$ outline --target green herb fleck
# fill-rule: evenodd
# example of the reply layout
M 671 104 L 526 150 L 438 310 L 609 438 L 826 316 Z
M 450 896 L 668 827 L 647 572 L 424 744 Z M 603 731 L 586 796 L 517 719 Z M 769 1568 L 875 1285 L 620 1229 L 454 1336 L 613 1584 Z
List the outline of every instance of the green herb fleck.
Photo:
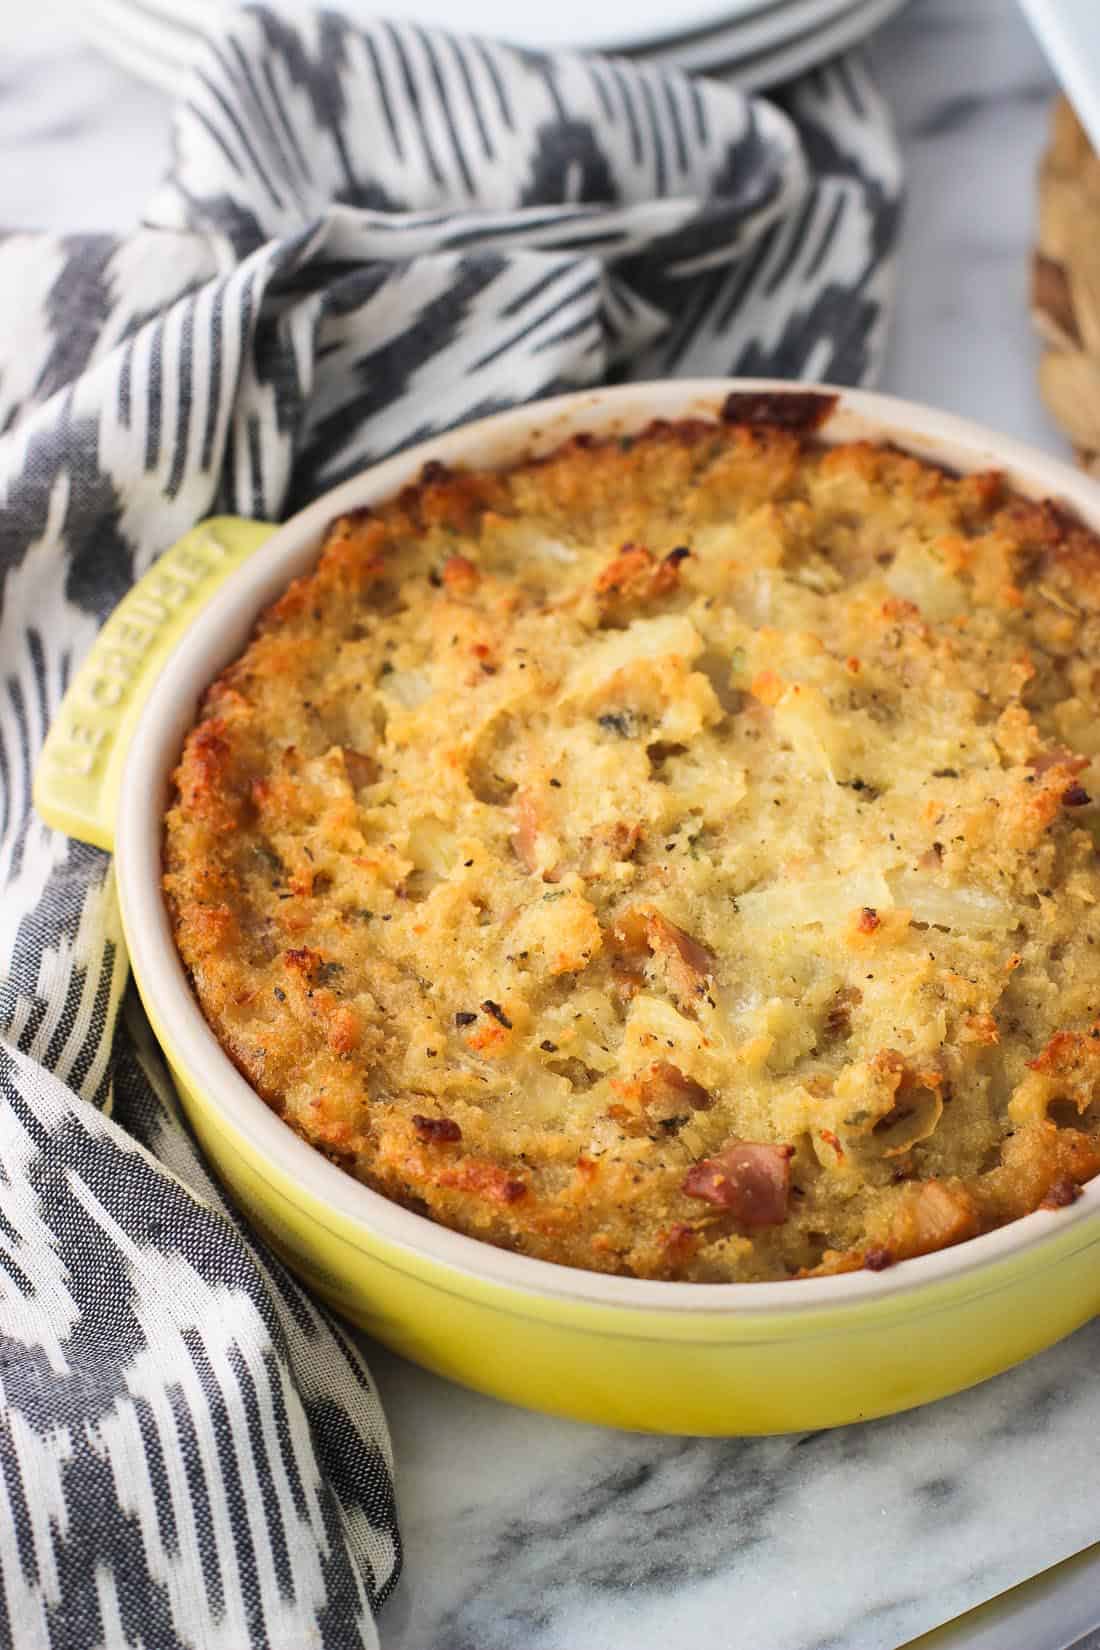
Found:
M 263 840 L 257 840 L 253 845 L 255 854 L 271 873 L 278 877 L 285 875 L 285 866 L 276 850 Z

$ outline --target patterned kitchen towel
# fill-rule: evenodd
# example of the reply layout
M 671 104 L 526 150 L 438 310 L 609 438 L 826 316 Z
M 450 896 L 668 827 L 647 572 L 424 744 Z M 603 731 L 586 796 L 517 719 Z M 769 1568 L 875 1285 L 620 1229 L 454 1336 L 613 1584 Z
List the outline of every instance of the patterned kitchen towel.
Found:
M 109 858 L 46 829 L 30 808 L 30 778 L 45 729 L 98 626 L 149 561 L 206 513 L 224 510 L 278 519 L 373 460 L 479 413 L 608 377 L 756 373 L 866 381 L 881 351 L 897 213 L 898 167 L 888 118 L 858 59 L 835 63 L 766 103 L 670 72 L 569 55 L 543 56 L 384 22 L 356 29 L 329 12 L 283 17 L 259 6 L 234 13 L 181 87 L 172 171 L 141 227 L 126 237 L 11 234 L 0 240 L 0 1571 L 0 1642 L 16 1650 L 305 1650 L 368 1645 L 400 1564 L 388 1436 L 369 1375 L 347 1335 L 248 1230 L 205 1172 L 127 981 Z

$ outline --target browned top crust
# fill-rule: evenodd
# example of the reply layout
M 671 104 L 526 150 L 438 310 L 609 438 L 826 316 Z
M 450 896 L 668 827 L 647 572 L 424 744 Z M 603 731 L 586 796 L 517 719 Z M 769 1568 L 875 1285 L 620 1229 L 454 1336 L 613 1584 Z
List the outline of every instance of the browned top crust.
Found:
M 659 423 L 635 438 L 582 439 L 505 472 L 447 472 L 437 465 L 391 503 L 335 521 L 314 574 L 296 581 L 262 618 L 247 651 L 211 687 L 182 754 L 165 831 L 165 888 L 178 945 L 209 1023 L 239 1068 L 300 1135 L 375 1189 L 452 1227 L 532 1256 L 640 1276 L 726 1282 L 875 1268 L 961 1240 L 1039 1207 L 1062 1208 L 1100 1167 L 1100 882 L 1093 797 L 1100 796 L 1100 545 L 1058 506 L 1022 500 L 995 473 L 955 478 L 886 446 L 816 444 L 828 397 L 731 398 L 718 422 Z

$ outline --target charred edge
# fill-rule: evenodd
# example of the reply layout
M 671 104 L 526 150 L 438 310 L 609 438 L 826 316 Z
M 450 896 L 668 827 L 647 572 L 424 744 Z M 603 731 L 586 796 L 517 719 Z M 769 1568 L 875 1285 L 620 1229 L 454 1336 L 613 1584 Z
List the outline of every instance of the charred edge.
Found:
M 1082 529 L 1081 520 L 1071 507 L 1059 499 L 1047 497 L 1041 500 L 1038 505 L 1045 523 L 1056 543 L 1060 544 Z
M 501 471 L 505 476 L 515 469 L 547 467 L 560 462 L 573 453 L 631 452 L 646 444 L 668 442 L 688 446 L 714 434 L 715 426 L 712 420 L 700 418 L 656 419 L 638 429 L 629 431 L 613 426 L 606 432 L 600 431 L 578 432 L 542 453 L 528 453 L 514 464 Z
M 326 538 L 336 530 L 342 523 L 350 527 L 360 528 L 379 518 L 377 508 L 373 505 L 360 505 L 343 512 L 331 522 L 326 530 Z
M 883 441 L 875 443 L 884 451 L 901 459 L 912 461 L 915 457 L 924 470 L 936 473 L 951 482 L 959 482 L 964 475 L 960 469 L 944 461 L 922 454 L 918 455 L 894 441 Z M 1000 481 L 999 472 L 989 471 L 985 472 L 974 472 L 975 475 L 987 475 Z
M 809 434 L 821 428 L 837 406 L 838 396 L 813 392 L 732 392 L 726 399 L 720 412 L 725 423 L 765 426 L 800 434 Z

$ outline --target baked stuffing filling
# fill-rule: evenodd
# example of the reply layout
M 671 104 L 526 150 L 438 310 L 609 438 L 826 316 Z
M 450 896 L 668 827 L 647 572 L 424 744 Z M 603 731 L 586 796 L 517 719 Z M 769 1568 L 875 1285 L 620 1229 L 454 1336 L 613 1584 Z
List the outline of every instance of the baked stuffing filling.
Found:
M 183 752 L 166 821 L 164 885 L 180 951 L 207 1019 L 238 1068 L 301 1137 L 371 1187 L 436 1221 L 515 1251 L 579 1267 L 653 1278 L 745 1282 L 882 1267 L 962 1240 L 1037 1208 L 1067 1205 L 1100 1166 L 1100 811 L 1100 543 L 1053 504 L 1025 502 L 992 473 L 957 478 L 882 444 L 822 445 L 823 397 L 731 398 L 720 420 L 655 425 L 635 437 L 583 438 L 501 473 L 428 469 L 394 501 L 334 522 L 317 565 L 264 615 L 246 652 L 211 686 Z

